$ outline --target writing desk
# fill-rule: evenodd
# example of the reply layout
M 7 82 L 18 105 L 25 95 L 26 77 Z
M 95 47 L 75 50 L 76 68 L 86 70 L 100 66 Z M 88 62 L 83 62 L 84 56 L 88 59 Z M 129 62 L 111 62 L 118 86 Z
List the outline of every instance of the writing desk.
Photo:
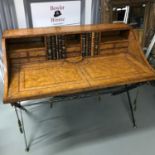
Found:
M 17 107 L 25 110 L 20 103 L 21 101 L 66 95 L 68 95 L 107 88 L 134 84 L 149 81 L 155 79 L 155 73 L 145 58 L 137 40 L 137 38 L 132 28 L 124 24 L 102 24 L 98 25 L 77 26 L 65 27 L 41 28 L 30 29 L 10 30 L 3 32 L 2 44 L 3 52 L 4 74 L 4 103 L 11 103 L 15 108 L 17 113 Z M 132 108 L 130 97 L 128 91 L 127 92 L 134 125 L 135 127 L 135 123 Z M 20 129 L 22 130 L 24 126 L 19 123 Z

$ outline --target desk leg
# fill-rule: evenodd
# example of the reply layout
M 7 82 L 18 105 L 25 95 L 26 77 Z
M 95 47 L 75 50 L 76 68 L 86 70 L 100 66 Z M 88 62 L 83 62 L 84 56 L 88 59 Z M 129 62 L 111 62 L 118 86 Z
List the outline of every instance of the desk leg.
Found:
M 128 100 L 131 113 L 132 120 L 133 126 L 134 127 L 136 128 L 136 124 L 134 114 L 133 107 L 131 101 L 130 95 L 128 90 L 128 88 L 126 92 L 127 94 Z
M 139 89 L 137 88 L 136 96 L 135 97 L 133 105 L 134 107 L 133 108 L 135 112 L 137 109 L 137 101 L 139 93 Z
M 53 108 L 53 102 L 51 100 L 50 104 L 50 108 Z
M 25 145 L 27 153 L 29 151 L 29 147 L 27 143 L 26 132 L 25 133 L 24 123 L 22 111 L 23 109 L 18 107 L 20 110 L 20 116 L 18 110 L 16 106 L 14 106 L 17 118 L 19 129 L 21 134 L 23 134 L 24 138 Z

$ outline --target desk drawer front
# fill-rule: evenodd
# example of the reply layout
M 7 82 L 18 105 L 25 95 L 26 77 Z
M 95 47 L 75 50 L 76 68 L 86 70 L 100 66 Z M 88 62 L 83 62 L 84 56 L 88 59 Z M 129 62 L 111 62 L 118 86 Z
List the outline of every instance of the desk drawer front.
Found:
M 112 43 L 113 44 L 109 43 L 108 43 L 106 44 L 101 44 L 100 46 L 100 50 L 109 49 L 110 49 L 114 48 L 114 44 Z
M 46 52 L 42 50 L 35 50 L 37 51 L 32 51 L 28 52 L 29 57 L 35 57 L 46 56 Z
M 128 47 L 128 42 L 122 42 L 118 43 L 115 43 L 115 48 L 121 48 Z
M 119 53 L 126 53 L 128 50 L 128 48 L 116 48 L 112 49 L 108 49 L 102 50 L 100 52 L 101 55 L 107 55 Z
M 20 52 L 14 51 L 10 51 L 10 58 L 22 58 L 27 57 L 27 52 Z
M 21 51 L 9 51 L 10 53 L 9 58 L 10 58 L 12 63 L 25 63 L 29 62 L 34 61 L 46 60 L 47 59 L 47 55 L 45 50 L 40 49 L 36 50 L 38 49 L 34 50 L 31 50 L 27 51 L 29 50 Z

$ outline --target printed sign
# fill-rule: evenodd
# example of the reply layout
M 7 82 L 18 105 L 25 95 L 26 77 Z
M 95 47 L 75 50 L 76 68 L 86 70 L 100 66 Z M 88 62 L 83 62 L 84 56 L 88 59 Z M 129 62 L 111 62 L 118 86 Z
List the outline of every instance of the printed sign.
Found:
M 81 18 L 81 2 L 80 0 L 78 1 L 74 1 L 50 2 L 45 2 L 31 3 L 31 7 L 32 21 L 33 27 L 41 27 L 54 26 L 71 25 L 80 25 Z

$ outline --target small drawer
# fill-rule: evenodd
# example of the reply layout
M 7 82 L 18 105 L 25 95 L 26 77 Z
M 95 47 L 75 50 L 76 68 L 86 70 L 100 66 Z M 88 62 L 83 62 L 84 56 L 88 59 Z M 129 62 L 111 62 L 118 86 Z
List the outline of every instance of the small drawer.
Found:
M 122 42 L 120 43 L 115 43 L 115 48 L 128 47 L 128 42 Z
M 107 49 L 111 49 L 114 48 L 114 44 L 106 43 L 108 44 L 101 44 L 100 47 L 101 50 Z
M 36 61 L 43 61 L 48 59 L 45 57 L 32 57 L 34 58 L 29 58 L 30 63 L 31 62 Z
M 127 53 L 128 49 L 129 48 L 116 48 L 118 49 L 114 49 L 113 51 L 119 53 Z
M 42 50 L 38 51 L 29 51 L 29 57 L 35 57 L 42 56 L 46 56 L 46 52 Z
M 11 63 L 16 64 L 20 64 L 29 62 L 28 61 L 28 59 L 26 58 L 18 58 L 16 59 L 11 59 Z
M 68 52 L 77 52 L 81 51 L 81 47 L 79 46 L 75 47 L 70 47 L 65 50 Z
M 104 50 L 100 50 L 100 54 L 103 55 L 105 55 L 112 54 L 114 50 L 112 49 L 108 49 Z
M 19 51 L 21 52 L 11 51 L 10 52 L 10 58 L 22 58 L 27 57 L 27 52 L 24 51 L 24 52 Z
M 68 52 L 67 54 L 67 58 L 72 57 L 74 57 L 81 56 L 81 52 Z

